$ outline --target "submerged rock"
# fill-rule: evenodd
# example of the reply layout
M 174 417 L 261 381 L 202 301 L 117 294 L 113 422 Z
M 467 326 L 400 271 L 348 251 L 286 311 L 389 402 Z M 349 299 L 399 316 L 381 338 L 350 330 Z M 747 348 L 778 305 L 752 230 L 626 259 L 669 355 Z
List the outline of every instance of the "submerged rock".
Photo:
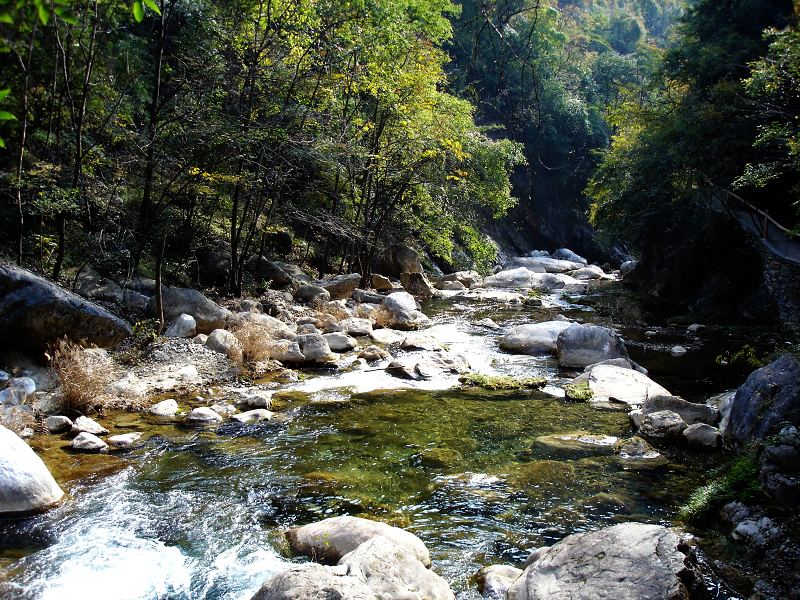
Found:
M 556 454 L 579 455 L 611 453 L 619 441 L 618 437 L 599 434 L 594 434 L 586 432 L 572 432 L 540 436 L 536 438 L 536 444 Z
M 308 556 L 325 563 L 336 563 L 346 554 L 353 551 L 361 544 L 377 536 L 381 536 L 390 540 L 420 561 L 428 568 L 431 563 L 429 551 L 418 537 L 404 530 L 380 522 L 349 516 L 339 516 L 289 530 L 286 534 L 292 553 Z
M 109 437 L 107 440 L 108 445 L 113 449 L 125 449 L 136 445 L 143 436 L 143 433 L 139 432 L 133 432 L 126 434 L 121 434 Z
M 45 509 L 59 502 L 65 495 L 43 462 L 29 446 L 13 432 L 0 425 L 0 515 L 33 512 Z
M 635 436 L 622 443 L 618 450 L 618 459 L 624 468 L 633 470 L 650 469 L 659 467 L 668 463 L 668 460 L 645 440 L 639 436 Z
M 222 417 L 215 411 L 208 407 L 199 407 L 190 411 L 186 418 L 187 422 L 202 423 L 216 423 L 222 421 Z
M 692 554 L 676 533 L 661 526 L 636 523 L 624 523 L 595 531 L 570 535 L 546 550 L 539 552 L 538 556 L 508 590 L 507 600 L 587 600 L 601 598 L 641 600 L 688 599 L 704 584 Z

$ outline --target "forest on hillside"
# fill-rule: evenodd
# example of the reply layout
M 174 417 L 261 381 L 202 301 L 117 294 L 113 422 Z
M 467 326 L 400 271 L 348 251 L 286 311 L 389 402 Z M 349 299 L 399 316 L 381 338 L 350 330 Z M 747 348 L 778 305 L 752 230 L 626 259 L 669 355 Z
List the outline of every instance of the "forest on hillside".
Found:
M 695 207 L 715 197 L 735 198 L 765 211 L 787 229 L 797 231 L 800 139 L 797 124 L 800 48 L 796 8 L 789 0 L 462 0 L 124 0 L 3 0 L 0 4 L 0 99 L 2 256 L 57 278 L 87 262 L 110 275 L 151 274 L 159 261 L 170 280 L 216 287 L 238 296 L 253 279 L 248 267 L 256 256 L 291 256 L 323 274 L 356 270 L 367 277 L 392 245 L 409 245 L 425 252 L 440 268 L 490 270 L 499 249 L 552 249 L 568 243 L 599 261 L 622 260 L 677 223 L 685 232 L 705 217 Z

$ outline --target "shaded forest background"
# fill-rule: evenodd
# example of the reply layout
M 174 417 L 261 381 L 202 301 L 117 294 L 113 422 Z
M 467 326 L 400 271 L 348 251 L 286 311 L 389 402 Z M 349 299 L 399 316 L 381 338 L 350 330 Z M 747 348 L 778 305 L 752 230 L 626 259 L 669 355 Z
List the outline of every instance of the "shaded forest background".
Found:
M 0 96 L 2 256 L 56 278 L 89 262 L 108 275 L 152 274 L 158 261 L 171 281 L 214 286 L 237 296 L 254 281 L 250 267 L 259 255 L 302 262 L 323 274 L 348 270 L 370 275 L 393 247 L 417 246 L 441 269 L 490 269 L 499 250 L 514 252 L 569 246 L 596 261 L 618 261 L 651 245 L 685 242 L 703 231 L 709 214 L 700 208 L 717 196 L 732 194 L 766 211 L 789 229 L 798 230 L 800 42 L 797 26 L 798 7 L 784 0 L 463 0 L 150 0 L 144 1 L 0 0 L 1 51 Z

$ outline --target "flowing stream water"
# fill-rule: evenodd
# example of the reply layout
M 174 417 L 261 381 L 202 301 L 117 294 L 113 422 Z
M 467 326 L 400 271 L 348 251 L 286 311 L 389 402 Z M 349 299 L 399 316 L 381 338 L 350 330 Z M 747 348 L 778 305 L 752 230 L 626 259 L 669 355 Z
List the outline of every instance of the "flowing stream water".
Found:
M 480 597 L 470 578 L 480 567 L 497 562 L 520 566 L 532 549 L 558 541 L 568 534 L 626 521 L 673 524 L 680 506 L 720 460 L 719 454 L 671 450 L 669 463 L 655 470 L 628 471 L 612 453 L 574 451 L 543 443 L 542 436 L 580 430 L 625 438 L 633 434 L 625 412 L 599 410 L 553 396 L 551 392 L 575 374 L 559 371 L 553 358 L 507 355 L 497 349 L 498 333 L 472 324 L 489 315 L 502 325 L 544 320 L 557 312 L 585 320 L 597 320 L 591 309 L 558 301 L 552 309 L 512 308 L 455 299 L 426 307 L 436 324 L 432 331 L 455 352 L 465 352 L 478 370 L 522 376 L 546 376 L 552 385 L 544 391 L 507 393 L 452 387 L 456 378 L 443 378 L 407 389 L 394 389 L 403 382 L 379 370 L 333 373 L 329 371 L 307 372 L 305 378 L 276 395 L 276 420 L 248 427 L 233 423 L 204 429 L 187 428 L 144 414 L 110 413 L 99 420 L 114 424 L 115 432 L 144 431 L 149 438 L 141 447 L 121 455 L 87 455 L 66 453 L 67 437 L 41 437 L 34 445 L 71 497 L 59 507 L 32 518 L 0 521 L 0 597 L 27 599 L 249 599 L 262 583 L 292 560 L 286 556 L 282 533 L 288 527 L 342 514 L 370 516 L 407 529 L 419 536 L 431 550 L 435 570 L 448 580 L 460 600 Z M 713 377 L 697 378 L 698 362 L 711 368 L 714 346 L 696 350 L 692 368 L 676 369 L 678 363 L 652 341 L 636 344 L 641 331 L 626 330 L 633 357 L 652 369 L 651 375 L 673 392 L 695 399 L 723 388 Z M 662 336 L 665 349 L 675 340 Z

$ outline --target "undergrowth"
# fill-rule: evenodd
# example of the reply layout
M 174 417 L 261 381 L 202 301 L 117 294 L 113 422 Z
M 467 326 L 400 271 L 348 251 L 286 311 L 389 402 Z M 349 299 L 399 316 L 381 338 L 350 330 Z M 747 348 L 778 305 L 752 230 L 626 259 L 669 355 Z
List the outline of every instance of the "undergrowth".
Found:
M 52 346 L 48 353 L 51 365 L 61 384 L 62 390 L 62 410 L 67 412 L 84 414 L 101 411 L 111 403 L 111 398 L 104 392 L 109 380 L 107 374 L 92 364 L 81 346 L 63 337 Z
M 758 451 L 756 447 L 750 447 L 726 466 L 716 471 L 715 475 L 709 483 L 697 489 L 690 497 L 681 509 L 678 517 L 685 522 L 696 524 L 700 524 L 716 510 L 725 504 L 732 501 L 739 501 L 746 503 L 762 498 L 764 494 L 758 479 Z

